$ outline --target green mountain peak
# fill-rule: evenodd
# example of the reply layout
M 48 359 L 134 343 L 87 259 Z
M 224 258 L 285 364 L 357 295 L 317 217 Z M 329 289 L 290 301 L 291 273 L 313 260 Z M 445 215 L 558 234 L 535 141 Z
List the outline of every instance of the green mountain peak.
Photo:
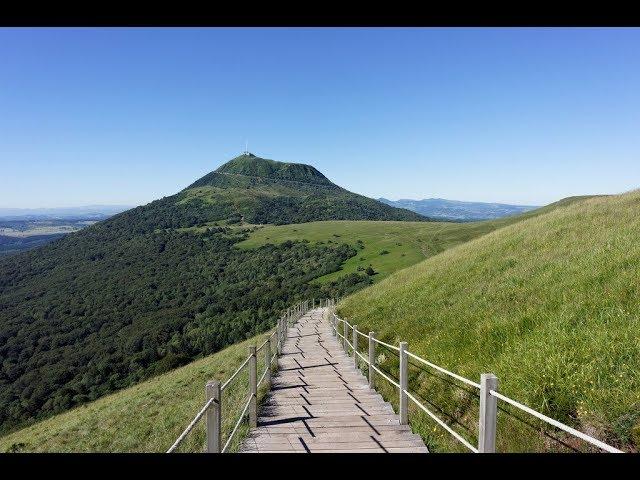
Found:
M 208 222 L 228 218 L 240 218 L 249 223 L 256 224 L 272 223 L 276 224 L 297 223 L 325 220 L 393 220 L 426 221 L 427 218 L 408 210 L 391 207 L 375 200 L 351 192 L 333 183 L 313 166 L 307 164 L 283 162 L 262 158 L 248 152 L 244 152 L 198 180 L 181 192 L 178 202 L 182 205 L 189 205 L 192 212 L 199 211 Z
M 329 185 L 334 185 L 324 175 L 315 168 L 309 165 L 304 164 L 283 162 L 262 158 L 248 152 L 232 159 L 218 168 L 215 172 L 219 174 L 239 175 L 277 180 L 300 182 Z

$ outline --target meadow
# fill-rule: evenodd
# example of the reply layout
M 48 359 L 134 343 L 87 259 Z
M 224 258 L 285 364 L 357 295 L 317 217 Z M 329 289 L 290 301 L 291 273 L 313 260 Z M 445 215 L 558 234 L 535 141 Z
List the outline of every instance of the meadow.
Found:
M 337 244 L 346 243 L 358 249 L 358 254 L 344 262 L 341 270 L 317 278 L 314 282 L 327 283 L 349 273 L 364 273 L 367 267 L 371 266 L 376 273 L 371 277 L 374 283 L 381 281 L 395 271 L 403 269 L 453 247 L 469 241 L 504 226 L 529 218 L 537 216 L 588 197 L 570 197 L 545 207 L 519 215 L 488 221 L 463 223 L 445 222 L 369 221 L 319 221 L 299 224 L 277 225 L 251 225 L 252 231 L 248 239 L 237 244 L 238 248 L 253 249 L 269 243 L 279 244 L 289 240 L 306 240 L 312 243 L 320 242 Z
M 518 401 L 624 450 L 637 451 L 640 446 L 640 263 L 640 191 L 622 195 L 587 199 L 568 203 L 447 250 L 348 297 L 338 305 L 338 313 L 365 331 L 374 331 L 389 344 L 407 340 L 409 351 L 477 382 L 481 373 L 495 372 L 500 381 L 500 391 Z M 450 382 L 436 372 L 411 367 L 410 385 L 437 413 L 474 444 L 477 434 L 477 394 L 456 382 Z M 590 451 L 588 447 L 501 404 L 498 423 L 498 451 Z M 425 438 L 430 449 L 437 451 L 455 451 L 459 449 L 448 433 L 414 410 L 412 414 L 414 428 Z M 382 366 L 395 375 L 398 362 L 392 351 L 380 351 Z M 387 390 L 391 402 L 396 402 L 396 394 Z

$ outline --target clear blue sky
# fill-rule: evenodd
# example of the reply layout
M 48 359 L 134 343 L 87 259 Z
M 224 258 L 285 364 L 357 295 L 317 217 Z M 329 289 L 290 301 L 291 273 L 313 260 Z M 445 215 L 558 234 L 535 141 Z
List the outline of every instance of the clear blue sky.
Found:
M 640 29 L 133 29 L 5 29 L 0 29 L 0 207 L 45 207 L 96 204 L 141 204 L 174 193 L 242 151 L 247 137 L 250 151 L 267 158 L 312 164 L 341 186 L 372 197 L 403 198 L 442 198 L 542 205 L 569 195 L 620 192 L 640 187 Z

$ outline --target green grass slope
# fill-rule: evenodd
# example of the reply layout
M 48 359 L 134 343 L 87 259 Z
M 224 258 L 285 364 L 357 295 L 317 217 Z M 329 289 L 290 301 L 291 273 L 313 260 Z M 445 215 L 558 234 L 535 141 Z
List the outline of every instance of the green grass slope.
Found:
M 500 379 L 500 391 L 538 410 L 626 450 L 637 450 L 640 443 L 640 258 L 640 191 L 623 195 L 567 201 L 544 214 L 529 218 L 448 250 L 392 275 L 378 284 L 350 296 L 339 305 L 339 314 L 354 321 L 362 331 L 376 330 L 380 338 L 390 342 L 408 341 L 409 350 L 442 366 L 477 381 L 482 372 L 494 372 Z M 411 386 L 447 421 L 473 442 L 477 434 L 477 398 L 463 388 L 447 383 L 439 374 L 411 367 Z M 554 430 L 545 430 L 530 417 L 501 404 L 498 427 L 498 447 L 499 451 L 584 449 L 584 443 L 574 441 Z M 420 415 L 415 415 L 413 422 L 434 450 L 453 450 L 449 435 Z M 382 365 L 392 373 L 397 363 L 392 352 L 382 352 Z
M 0 452 L 165 452 L 173 443 L 205 403 L 204 386 L 207 380 L 216 379 L 224 382 L 246 358 L 249 345 L 260 345 L 267 336 L 262 335 L 231 346 L 217 353 L 152 379 L 50 418 L 8 435 L 0 438 Z M 248 378 L 245 369 L 223 394 L 223 442 L 227 440 L 248 395 Z M 203 419 L 178 448 L 177 452 L 201 452 L 205 440 Z M 264 370 L 263 356 L 258 355 L 259 376 Z M 249 427 L 242 425 L 241 436 Z M 264 395 L 264 385 L 258 395 Z
M 448 249 L 505 226 L 555 210 L 590 197 L 569 197 L 542 208 L 519 215 L 488 221 L 463 223 L 443 222 L 362 221 L 324 221 L 285 225 L 267 225 L 257 229 L 250 234 L 249 238 L 239 243 L 238 247 L 245 249 L 253 249 L 269 244 L 280 244 L 288 240 L 295 241 L 323 242 L 327 244 L 347 243 L 358 250 L 358 254 L 345 261 L 341 270 L 319 277 L 316 282 L 327 283 L 349 273 L 363 273 L 369 265 L 377 273 L 370 278 L 375 282 L 379 282 L 395 271 L 405 268 Z

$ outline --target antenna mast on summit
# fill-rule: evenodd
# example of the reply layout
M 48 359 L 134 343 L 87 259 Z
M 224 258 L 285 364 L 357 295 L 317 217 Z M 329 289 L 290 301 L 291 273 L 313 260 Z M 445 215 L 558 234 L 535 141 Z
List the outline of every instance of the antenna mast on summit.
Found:
M 245 149 L 244 153 L 246 154 L 250 153 L 248 151 L 248 138 L 245 142 Z

